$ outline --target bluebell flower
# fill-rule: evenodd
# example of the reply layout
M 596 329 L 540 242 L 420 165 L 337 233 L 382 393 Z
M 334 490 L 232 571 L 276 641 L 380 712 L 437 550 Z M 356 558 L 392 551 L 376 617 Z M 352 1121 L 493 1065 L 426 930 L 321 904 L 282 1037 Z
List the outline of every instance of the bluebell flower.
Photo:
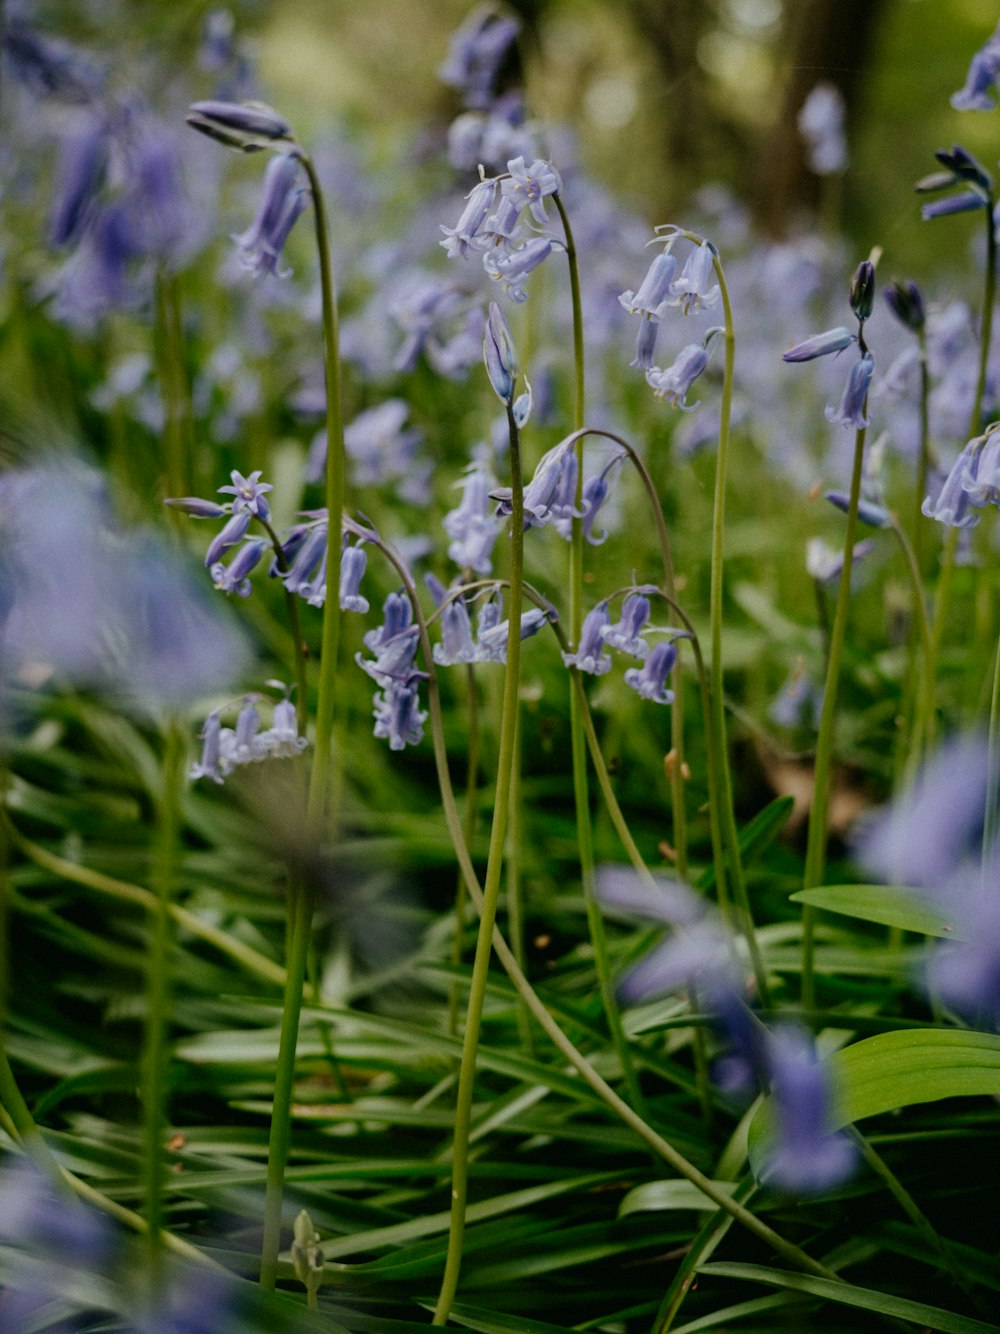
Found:
M 553 250 L 563 248 L 556 238 L 537 236 L 510 250 L 492 250 L 484 253 L 484 266 L 490 278 L 501 283 L 511 299 L 517 303 L 523 303 L 528 297 L 522 281 L 549 256 Z
M 782 356 L 783 361 L 794 363 L 808 361 L 825 355 L 838 354 L 857 340 L 857 335 L 844 327 L 838 327 L 813 336 L 787 350 Z
M 702 242 L 689 253 L 681 272 L 672 285 L 674 303 L 680 306 L 685 315 L 700 310 L 710 310 L 716 305 L 720 294 L 720 286 L 714 282 L 714 257 L 712 249 L 707 242 Z
M 493 204 L 496 191 L 496 181 L 492 179 L 480 181 L 466 197 L 467 203 L 454 229 L 441 225 L 440 229 L 447 238 L 439 243 L 445 248 L 448 258 L 466 258 L 476 240 Z
M 269 546 L 265 539 L 251 539 L 244 542 L 227 566 L 221 562 L 217 562 L 210 567 L 210 572 L 215 588 L 228 594 L 234 593 L 243 598 L 250 596 L 252 588 L 249 576 L 262 559 Z
M 875 281 L 875 265 L 869 260 L 864 260 L 858 264 L 852 277 L 849 293 L 849 304 L 858 321 L 862 323 L 870 318 L 874 307 Z
M 819 1194 L 843 1182 L 852 1172 L 856 1164 L 856 1150 L 844 1134 L 830 1132 L 830 1109 L 832 1094 L 827 1067 L 817 1058 L 810 1039 L 798 1029 L 783 1027 L 772 1035 L 766 1049 L 775 1119 L 775 1137 L 768 1156 L 764 1179 L 770 1185 L 793 1194 Z
M 86 53 L 64 41 L 35 31 L 12 15 L 5 17 L 2 33 L 2 46 L 10 72 L 16 80 L 36 94 L 72 104 L 88 102 L 100 93 L 104 82 L 104 73 Z
M 249 477 L 245 477 L 234 469 L 231 474 L 231 485 L 225 485 L 217 489 L 220 494 L 231 494 L 235 497 L 231 503 L 233 515 L 246 511 L 252 515 L 266 521 L 270 519 L 270 508 L 265 493 L 273 490 L 273 485 L 259 482 L 263 470 L 255 470 Z
M 339 603 L 341 610 L 363 614 L 369 610 L 369 602 L 360 592 L 360 583 L 367 567 L 367 553 L 361 544 L 347 545 L 345 541 L 341 559 L 339 594 Z
M 618 299 L 623 308 L 631 314 L 637 314 L 647 321 L 658 323 L 669 306 L 673 304 L 673 283 L 677 266 L 675 257 L 669 252 L 660 251 L 654 257 L 638 290 L 633 292 L 630 288 L 623 292 Z
M 458 507 L 444 515 L 443 524 L 450 541 L 448 552 L 449 558 L 462 568 L 469 568 L 486 577 L 492 572 L 491 553 L 501 527 L 494 517 L 490 496 L 493 479 L 484 462 L 477 462 L 469 469 L 462 483 L 463 497 Z
M 413 608 L 409 596 L 404 593 L 391 592 L 386 598 L 383 604 L 383 621 L 380 626 L 367 632 L 363 639 L 364 646 L 373 652 L 379 652 L 384 644 L 394 640 L 400 635 L 415 628 L 413 624 Z
M 684 412 L 694 411 L 701 403 L 686 404 L 686 396 L 693 383 L 706 369 L 708 362 L 708 352 L 702 344 L 690 344 L 680 352 L 672 365 L 664 370 L 655 367 L 646 373 L 646 380 L 654 390 L 656 396 Z
M 261 719 L 257 706 L 261 696 L 254 694 L 243 698 L 234 728 L 222 726 L 220 709 L 213 710 L 206 720 L 200 734 L 203 744 L 200 760 L 193 764 L 189 772 L 189 779 L 207 778 L 220 784 L 239 767 L 263 762 L 270 759 L 295 757 L 308 745 L 308 738 L 299 734 L 296 709 L 287 696 L 273 704 L 272 726 L 261 731 Z
M 385 688 L 374 696 L 373 715 L 375 719 L 374 736 L 380 739 L 387 739 L 391 750 L 402 750 L 407 745 L 418 745 L 423 736 L 423 726 L 428 714 L 419 710 L 418 686 L 414 680 L 392 680 L 386 684 Z
M 469 663 L 477 660 L 477 648 L 472 638 L 471 623 L 464 599 L 461 595 L 451 595 L 433 574 L 427 573 L 424 578 L 436 606 L 443 608 L 440 613 L 441 631 L 441 642 L 433 645 L 433 660 L 440 665 L 449 666 L 460 662 Z
M 214 710 L 206 719 L 200 735 L 203 745 L 200 760 L 193 764 L 189 773 L 190 779 L 195 780 L 205 777 L 221 784 L 227 772 L 224 768 L 222 745 L 222 726 L 219 710 Z
M 813 87 L 800 109 L 797 119 L 797 127 L 807 147 L 807 160 L 810 170 L 821 176 L 841 173 L 847 165 L 847 148 L 844 130 L 845 110 L 843 96 L 833 83 L 821 82 Z
M 857 516 L 861 522 L 876 528 L 886 528 L 892 525 L 892 516 L 885 507 L 864 498 L 859 498 L 857 510 Z M 838 509 L 845 513 L 849 512 L 850 496 L 844 492 L 831 490 L 825 493 L 825 498 Z
M 292 228 L 306 205 L 306 191 L 297 185 L 300 164 L 296 156 L 289 154 L 272 157 L 265 172 L 262 198 L 255 218 L 246 230 L 233 238 L 241 253 L 240 262 L 242 267 L 257 275 L 274 274 L 282 279 L 290 275 L 291 269 L 279 270 L 277 266 L 283 247 Z
M 557 518 L 569 518 L 574 515 L 582 516 L 582 511 L 575 510 L 575 496 L 579 466 L 572 446 L 562 442 L 543 455 L 523 493 L 524 528 L 543 526 Z M 506 516 L 512 513 L 512 493 L 510 488 L 494 488 L 490 494 L 497 502 L 497 513 Z
M 605 632 L 611 625 L 606 601 L 601 601 L 585 617 L 581 630 L 579 645 L 576 652 L 562 652 L 562 659 L 567 666 L 574 666 L 580 671 L 600 676 L 610 671 L 612 663 L 605 644 Z
M 316 524 L 293 536 L 293 551 L 287 571 L 279 576 L 287 591 L 302 597 L 311 605 L 324 606 L 325 594 L 328 533 L 326 524 Z M 290 544 L 286 542 L 283 546 L 286 562 L 289 558 Z
M 659 326 L 658 322 L 648 318 L 642 318 L 639 323 L 636 339 L 636 348 L 635 355 L 629 365 L 647 371 L 653 370 L 655 366 L 654 355 L 658 334 Z
M 263 758 L 290 758 L 301 752 L 308 744 L 308 738 L 299 734 L 296 708 L 288 697 L 274 703 L 272 726 L 268 729 L 258 734 L 256 738 L 257 747 L 263 754 Z
M 925 327 L 926 315 L 922 294 L 916 283 L 911 280 L 903 282 L 890 282 L 883 290 L 883 297 L 891 312 L 900 323 L 913 332 L 918 332 Z
M 921 209 L 921 216 L 923 220 L 930 220 L 934 218 L 967 212 L 975 211 L 983 207 L 987 202 L 982 195 L 974 191 L 965 191 L 936 200 L 923 205 Z
M 274 142 L 293 138 L 290 126 L 277 112 L 261 103 L 237 103 L 213 100 L 192 103 L 186 118 L 188 125 L 227 146 L 247 151 L 253 151 Z
M 677 649 L 672 641 L 662 641 L 653 647 L 641 668 L 630 668 L 625 673 L 625 682 L 643 698 L 653 702 L 669 705 L 674 701 L 674 692 L 667 687 L 666 681 L 677 660 Z
M 498 14 L 488 5 L 479 5 L 451 36 L 448 57 L 437 72 L 441 80 L 460 91 L 468 107 L 487 107 L 491 100 L 494 82 L 504 59 L 519 30 L 519 23 L 515 18 Z
M 543 225 L 547 224 L 548 218 L 544 205 L 544 198 L 558 192 L 561 187 L 559 175 L 549 162 L 537 158 L 527 167 L 522 155 L 507 162 L 508 175 L 500 179 L 500 189 L 503 196 L 512 200 L 520 209 L 527 205 L 535 221 Z
M 391 398 L 358 414 L 345 428 L 344 439 L 345 450 L 353 465 L 354 481 L 359 485 L 379 485 L 394 479 L 404 478 L 412 469 L 415 453 L 422 438 L 418 429 L 404 426 L 410 407 L 403 399 Z M 325 466 L 325 447 L 321 456 Z
M 602 632 L 605 643 L 611 647 L 641 659 L 645 659 L 649 652 L 649 644 L 640 636 L 649 619 L 650 609 L 649 599 L 640 593 L 632 593 L 623 602 L 619 619 L 615 624 L 608 624 Z
M 252 516 L 250 509 L 244 509 L 230 515 L 225 525 L 211 541 L 204 558 L 205 568 L 211 568 L 225 552 L 242 540 L 248 531 Z
M 972 509 L 970 491 L 975 488 L 979 457 L 979 438 L 969 441 L 955 460 L 934 501 L 929 494 L 922 503 L 922 513 L 948 526 L 962 529 L 976 526 L 979 522 L 979 515 Z
M 839 406 L 835 409 L 829 404 L 825 411 L 826 419 L 832 423 L 839 423 L 850 429 L 860 430 L 867 427 L 869 420 L 864 414 L 868 391 L 874 371 L 874 362 L 871 354 L 866 352 L 852 365 Z
M 1000 504 L 1000 428 L 995 425 L 985 434 L 975 440 L 977 448 L 974 458 L 966 462 L 962 475 L 962 485 L 968 496 L 971 504 L 980 508 L 990 504 Z
M 452 283 L 444 282 L 438 277 L 419 271 L 396 279 L 388 305 L 390 317 L 404 334 L 404 340 L 393 359 L 393 370 L 410 372 L 414 370 L 422 354 L 427 351 L 436 330 L 443 321 L 454 315 L 464 300 Z
M 814 729 L 818 726 L 822 709 L 823 691 L 817 688 L 809 678 L 800 662 L 786 680 L 768 710 L 768 718 L 777 725 L 789 728 L 810 727 Z
M 503 603 L 502 596 L 498 591 L 481 608 L 477 618 L 477 661 L 506 664 L 509 620 L 501 620 Z M 549 614 L 536 606 L 522 612 L 520 624 L 520 637 L 522 641 L 538 633 L 549 618 Z
M 105 119 L 93 117 L 74 127 L 61 141 L 55 173 L 55 197 L 49 224 L 49 244 L 56 248 L 71 245 L 80 239 L 89 221 L 106 176 L 109 152 L 108 129 Z
M 844 561 L 843 550 L 831 548 L 822 538 L 811 538 L 807 544 L 806 555 L 806 569 L 811 578 L 822 584 L 829 584 L 839 579 Z M 852 556 L 852 565 L 856 564 L 874 549 L 874 542 L 868 539 L 854 544 Z
M 997 81 L 1000 76 L 1000 23 L 984 45 L 973 55 L 963 88 L 951 96 L 950 102 L 953 108 L 959 110 L 991 110 L 996 104 L 995 96 Z
M 982 164 L 960 145 L 954 144 L 951 149 L 935 150 L 935 157 L 952 176 L 954 181 L 965 181 L 981 192 L 984 198 L 992 192 L 992 176 Z

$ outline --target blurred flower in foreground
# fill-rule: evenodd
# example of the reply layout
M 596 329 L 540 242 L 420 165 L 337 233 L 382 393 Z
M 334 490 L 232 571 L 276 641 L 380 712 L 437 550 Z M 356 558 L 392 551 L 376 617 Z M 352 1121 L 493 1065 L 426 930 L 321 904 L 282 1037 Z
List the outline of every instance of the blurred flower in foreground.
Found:
M 1000 76 L 1000 23 L 984 45 L 972 57 L 964 86 L 950 98 L 951 106 L 959 110 L 992 110 L 996 104 L 995 96 L 997 81 Z
M 827 1066 L 819 1060 L 809 1037 L 802 1031 L 791 1026 L 782 1026 L 769 1035 L 765 1052 L 775 1118 L 774 1137 L 764 1170 L 766 1184 L 792 1194 L 818 1194 L 844 1181 L 852 1172 L 856 1163 L 856 1152 L 850 1140 L 842 1133 L 829 1133 L 829 1113 L 832 1093 Z

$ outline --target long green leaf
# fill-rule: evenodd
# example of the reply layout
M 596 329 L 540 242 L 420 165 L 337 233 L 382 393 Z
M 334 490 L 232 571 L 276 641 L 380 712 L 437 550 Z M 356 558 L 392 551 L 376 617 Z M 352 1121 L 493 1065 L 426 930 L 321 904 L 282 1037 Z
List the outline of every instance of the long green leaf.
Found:
M 782 1271 L 764 1266 L 728 1262 L 703 1265 L 699 1270 L 701 1274 L 760 1283 L 814 1296 L 837 1303 L 874 1312 L 888 1317 L 910 1321 L 943 1334 L 1000 1334 L 999 1326 L 895 1295 L 822 1278 Z
M 963 939 L 961 932 L 935 904 L 919 890 L 906 887 L 871 884 L 843 884 L 802 890 L 790 896 L 790 900 L 860 920 L 942 938 Z

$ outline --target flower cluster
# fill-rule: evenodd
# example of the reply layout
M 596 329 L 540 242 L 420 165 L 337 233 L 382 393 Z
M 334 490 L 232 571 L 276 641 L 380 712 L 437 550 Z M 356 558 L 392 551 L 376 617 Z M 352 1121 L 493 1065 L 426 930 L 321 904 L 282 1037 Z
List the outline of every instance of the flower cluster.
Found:
M 221 710 L 214 710 L 207 718 L 200 735 L 203 743 L 201 759 L 191 767 L 190 779 L 209 778 L 219 784 L 238 767 L 272 758 L 285 758 L 297 755 L 308 745 L 307 738 L 299 734 L 295 708 L 287 696 L 273 705 L 272 727 L 262 731 L 260 715 L 256 707 L 261 696 L 255 694 L 244 697 L 234 728 L 222 727 Z
M 600 602 L 585 616 L 577 651 L 562 653 L 565 664 L 592 675 L 603 675 L 611 670 L 612 662 L 608 647 L 640 659 L 643 666 L 626 669 L 625 683 L 643 698 L 660 704 L 672 704 L 675 695 L 665 684 L 678 659 L 674 640 L 688 636 L 686 631 L 671 629 L 665 631 L 669 637 L 651 648 L 642 634 L 648 623 L 650 608 L 649 600 L 640 589 L 627 595 L 623 601 L 619 621 L 611 623 L 607 599 Z
M 550 163 L 538 158 L 529 164 L 520 156 L 507 161 L 507 174 L 481 180 L 468 195 L 466 205 L 454 228 L 440 226 L 446 237 L 441 243 L 450 258 L 466 258 L 471 254 L 478 254 L 489 277 L 502 285 L 512 300 L 519 303 L 527 299 L 524 281 L 553 251 L 565 248 L 557 238 L 537 231 L 522 216 L 527 209 L 534 223 L 544 227 L 549 223 L 544 200 L 561 189 L 560 177 Z
M 525 529 L 552 525 L 567 541 L 571 536 L 573 518 L 580 518 L 585 536 L 593 545 L 599 545 L 605 538 L 593 536 L 593 526 L 599 510 L 606 500 L 610 491 L 609 473 L 623 456 L 617 452 L 602 470 L 584 482 L 579 507 L 576 499 L 578 490 L 579 466 L 573 437 L 568 437 L 542 456 L 529 483 L 524 487 L 523 506 Z M 496 514 L 506 517 L 512 513 L 512 494 L 510 488 L 496 487 L 489 494 L 497 502 Z
M 434 662 L 447 667 L 459 663 L 495 662 L 506 664 L 509 621 L 503 618 L 503 599 L 499 587 L 494 587 L 478 612 L 476 638 L 472 637 L 471 621 L 461 586 L 446 589 L 434 575 L 427 574 L 425 581 L 440 614 L 442 639 L 433 649 Z M 533 607 L 521 613 L 520 636 L 523 640 L 536 634 L 548 620 L 555 619 L 554 611 Z
M 668 368 L 662 369 L 654 365 L 654 355 L 660 323 L 671 308 L 679 308 L 685 315 L 714 308 L 720 294 L 719 284 L 713 281 L 715 252 L 708 242 L 702 241 L 693 244 L 679 273 L 672 249 L 680 234 L 675 232 L 669 238 L 663 250 L 656 254 L 639 288 L 622 292 L 618 299 L 621 306 L 629 313 L 640 317 L 635 356 L 630 364 L 643 370 L 657 397 L 684 411 L 693 411 L 699 404 L 686 404 L 686 395 L 691 386 L 707 367 L 709 345 L 717 329 L 710 330 L 703 342 L 686 345 Z
M 926 496 L 921 507 L 924 515 L 951 527 L 962 529 L 974 527 L 980 522 L 980 515 L 975 511 L 991 504 L 1000 506 L 1000 423 L 992 423 L 984 434 L 969 440 L 958 456 L 944 480 L 936 497 Z
M 397 750 L 420 743 L 427 714 L 419 710 L 418 683 L 428 675 L 414 665 L 419 641 L 419 628 L 413 621 L 413 607 L 406 593 L 390 593 L 383 604 L 383 624 L 366 634 L 363 641 L 366 648 L 377 656 L 368 660 L 358 653 L 355 660 L 380 686 L 374 697 L 374 735 L 389 742 L 390 749 Z

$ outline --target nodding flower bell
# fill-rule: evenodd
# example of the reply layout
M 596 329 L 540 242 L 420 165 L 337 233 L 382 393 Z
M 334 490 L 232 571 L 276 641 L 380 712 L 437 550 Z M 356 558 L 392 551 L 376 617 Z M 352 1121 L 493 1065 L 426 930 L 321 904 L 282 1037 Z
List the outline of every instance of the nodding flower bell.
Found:
M 242 267 L 258 275 L 271 274 L 284 278 L 290 275 L 291 269 L 279 270 L 277 266 L 282 249 L 292 228 L 306 205 L 306 190 L 297 186 L 299 160 L 295 155 L 286 154 L 271 159 L 265 172 L 263 195 L 256 216 L 248 229 L 233 238 L 241 252 L 240 261 Z
M 836 409 L 828 404 L 825 414 L 828 421 L 842 423 L 845 427 L 860 430 L 867 427 L 869 420 L 864 414 L 866 399 L 874 370 L 874 363 L 871 354 L 867 352 L 852 365 L 840 404 Z
M 496 302 L 491 302 L 484 335 L 483 349 L 485 366 L 491 384 L 500 400 L 508 405 L 513 403 L 515 386 L 520 370 L 518 354 L 508 322 Z
M 191 127 L 228 147 L 245 152 L 258 151 L 274 141 L 292 139 L 292 131 L 287 122 L 268 106 L 256 102 L 242 103 L 208 100 L 193 103 L 185 120 Z
M 624 681 L 644 699 L 663 704 L 672 704 L 675 693 L 666 686 L 666 680 L 677 660 L 677 650 L 672 641 L 662 641 L 653 647 L 641 668 L 630 668 L 625 672 Z

